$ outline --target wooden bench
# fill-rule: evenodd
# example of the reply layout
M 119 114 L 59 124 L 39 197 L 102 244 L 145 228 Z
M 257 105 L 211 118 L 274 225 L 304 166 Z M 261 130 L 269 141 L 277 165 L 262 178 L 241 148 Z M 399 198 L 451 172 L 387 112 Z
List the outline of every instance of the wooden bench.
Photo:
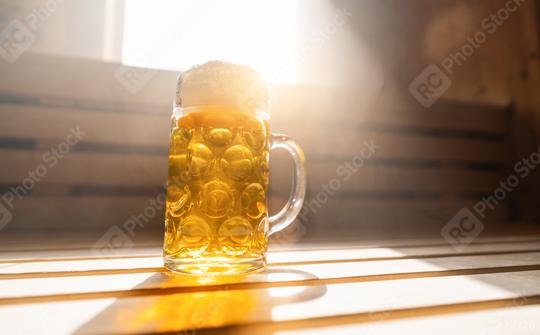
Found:
M 2 333 L 9 334 L 195 334 L 413 334 L 519 334 L 537 334 L 540 326 L 540 234 L 526 237 L 510 237 L 494 239 L 478 239 L 465 250 L 457 251 L 448 245 L 428 240 L 362 244 L 306 245 L 288 250 L 275 250 L 269 253 L 269 265 L 266 271 L 248 275 L 213 278 L 175 275 L 163 269 L 159 248 L 133 249 L 129 253 L 116 257 L 102 258 L 77 250 L 5 253 L 0 265 L 0 321 Z

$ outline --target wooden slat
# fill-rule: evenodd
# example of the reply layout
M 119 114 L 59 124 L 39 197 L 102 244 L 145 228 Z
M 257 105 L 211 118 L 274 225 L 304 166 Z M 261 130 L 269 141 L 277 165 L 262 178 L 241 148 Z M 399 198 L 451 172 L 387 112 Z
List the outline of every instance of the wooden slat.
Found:
M 471 256 L 441 257 L 418 260 L 414 259 L 407 259 L 380 261 L 347 262 L 269 266 L 266 272 L 250 274 L 246 276 L 224 276 L 219 278 L 203 277 L 177 276 L 163 271 L 161 259 L 145 258 L 144 262 L 137 259 L 121 259 L 107 261 L 108 268 L 100 271 L 83 269 L 102 267 L 97 260 L 48 263 L 23 263 L 18 265 L 2 264 L 0 279 L 10 279 L 0 281 L 0 304 L 19 303 L 31 301 L 51 301 L 75 298 L 79 299 L 92 297 L 141 295 L 151 293 L 156 294 L 156 290 L 168 290 L 157 294 L 167 294 L 184 292 L 216 290 L 211 287 L 223 289 L 269 287 L 286 285 L 290 286 L 388 280 L 395 279 L 430 277 L 530 270 L 540 270 L 540 252 Z M 50 273 L 40 273 L 35 270 L 48 266 Z M 78 298 L 74 294 L 84 295 Z
M 167 171 L 167 157 L 162 155 L 124 154 L 113 154 L 73 152 L 60 159 L 58 164 L 48 170 L 46 175 L 40 180 L 40 184 L 49 183 L 97 185 L 142 186 L 159 186 L 165 184 Z M 2 172 L 0 176 L 0 182 L 9 183 L 17 183 L 28 177 L 28 173 L 34 169 L 40 164 L 47 166 L 47 162 L 43 161 L 43 154 L 47 151 L 37 150 L 0 150 L 0 156 L 3 157 Z
M 347 160 L 326 162 L 310 160 L 308 166 L 308 186 L 312 194 L 321 191 L 323 185 L 329 186 L 331 180 L 333 184 L 331 188 L 335 187 L 333 179 L 340 183 L 340 192 L 356 192 L 360 193 L 379 192 L 397 192 L 452 193 L 490 193 L 496 188 L 502 177 L 499 171 L 480 171 L 462 168 L 442 167 L 411 167 L 403 166 L 365 165 L 354 170 L 347 166 Z M 287 187 L 291 180 L 290 166 L 284 166 L 282 158 L 271 165 L 270 173 L 273 190 L 289 192 Z
M 374 143 L 378 146 L 372 157 L 380 159 L 399 159 L 440 160 L 452 160 L 478 162 L 504 162 L 506 155 L 500 142 L 484 140 L 454 138 L 432 137 L 415 134 L 407 135 L 372 131 L 342 130 L 336 131 L 331 129 L 327 132 L 322 131 L 313 136 L 313 130 L 306 129 L 303 133 L 291 134 L 304 148 L 308 158 L 310 154 L 315 156 L 346 157 L 352 159 L 354 155 L 361 155 L 362 149 L 366 147 L 365 143 Z
M 132 215 L 142 215 L 145 208 L 150 207 L 156 208 L 155 216 L 148 218 L 148 222 L 141 229 L 161 228 L 163 223 L 164 207 L 158 208 L 156 205 L 152 206 L 150 201 L 155 199 L 151 197 L 137 196 L 37 196 L 27 196 L 20 200 L 14 200 L 13 219 L 4 229 L 41 228 L 62 228 L 75 230 L 87 227 L 97 228 L 102 227 L 104 234 L 108 227 L 126 222 Z
M 340 318 L 323 319 L 281 324 L 249 325 L 238 327 L 230 327 L 211 330 L 199 330 L 198 334 L 209 335 L 213 334 L 228 335 L 267 334 L 294 335 L 354 335 L 363 334 L 368 335 L 385 334 L 389 335 L 418 334 L 432 335 L 436 329 L 437 335 L 473 334 L 506 335 L 537 335 L 540 327 L 540 306 L 532 305 L 504 307 L 504 302 L 482 304 L 484 309 L 478 310 L 476 306 L 448 306 L 442 311 L 451 314 L 442 314 L 437 310 L 426 309 L 421 311 L 383 312 L 368 313 L 361 316 L 352 316 Z M 527 298 L 526 303 L 538 303 L 538 299 Z M 472 311 L 464 312 L 469 307 Z M 425 315 L 419 318 L 420 314 Z
M 4 323 L 6 333 L 22 332 L 33 333 L 47 329 L 52 332 L 103 333 L 147 333 L 179 331 L 183 329 L 215 327 L 230 325 L 276 322 L 289 325 L 300 320 L 319 320 L 324 317 L 331 324 L 332 318 L 356 315 L 365 319 L 371 314 L 385 311 L 390 313 L 408 310 L 411 316 L 420 315 L 429 306 L 438 314 L 448 312 L 451 305 L 455 311 L 499 307 L 509 307 L 540 296 L 540 288 L 535 284 L 540 278 L 540 271 L 525 271 L 521 272 L 430 278 L 420 278 L 363 283 L 354 283 L 256 289 L 188 293 L 114 299 L 102 299 L 62 302 L 24 304 L 0 307 L 0 320 L 11 320 Z
M 538 238 L 532 241 L 528 240 L 495 243 L 489 238 L 484 244 L 480 238 L 463 250 L 457 250 L 445 243 L 431 246 L 403 246 L 385 247 L 352 247 L 320 245 L 313 246 L 307 250 L 298 250 L 298 245 L 290 251 L 282 251 L 276 250 L 268 253 L 267 259 L 270 265 L 277 266 L 299 264 L 311 264 L 366 261 L 445 257 L 450 256 L 481 255 L 530 252 L 540 249 L 540 242 Z M 39 259 L 4 260 L 0 262 L 0 274 L 44 274 L 71 271 L 97 271 L 112 270 L 127 271 L 139 268 L 158 268 L 162 266 L 162 246 L 151 249 L 135 248 L 127 250 L 132 252 L 123 256 L 109 255 L 104 255 L 93 253 L 88 254 L 81 250 L 73 252 L 69 250 L 63 250 L 57 253 L 39 250 L 31 252 L 33 256 L 40 255 Z M 422 240 L 422 244 L 426 244 L 426 240 Z M 4 251 L 2 255 L 10 255 Z M 276 247 L 272 243 L 270 247 Z
M 479 200 L 469 199 L 455 199 L 405 198 L 376 198 L 362 197 L 357 199 L 353 198 L 345 198 L 329 197 L 327 201 L 316 201 L 316 194 L 312 194 L 307 197 L 302 213 L 298 219 L 303 223 L 308 235 L 317 236 L 322 233 L 326 238 L 330 236 L 337 237 L 352 235 L 360 236 L 366 234 L 376 239 L 386 239 L 394 237 L 414 236 L 416 234 L 439 235 L 442 227 L 464 207 L 471 208 Z M 508 207 L 505 203 L 501 203 L 492 210 L 487 210 L 483 222 L 487 231 L 492 223 L 504 222 L 508 215 Z M 271 203 L 269 208 L 280 208 Z
M 459 201 L 455 200 L 405 199 L 371 199 L 367 198 L 355 199 L 330 198 L 327 202 L 313 202 L 312 198 L 308 197 L 304 211 L 298 219 L 308 226 L 308 233 L 315 233 L 321 229 L 328 232 L 327 226 L 333 226 L 328 236 L 341 236 L 341 234 L 370 233 L 374 238 L 388 236 L 412 236 L 418 232 L 439 234 L 442 227 L 463 207 L 472 207 L 476 201 L 468 200 Z M 13 221 L 9 224 L 9 228 L 41 227 L 74 228 L 81 229 L 85 227 L 108 227 L 125 222 L 133 215 L 141 214 L 154 197 L 150 196 L 117 196 L 111 195 L 97 196 L 89 195 L 87 196 L 28 196 L 14 202 Z M 503 202 L 492 211 L 486 211 L 486 223 L 503 221 L 508 215 L 508 207 Z M 158 207 L 156 216 L 150 219 L 149 227 L 161 226 L 164 209 Z M 271 213 L 281 206 L 281 202 L 272 197 L 269 206 Z
M 302 220 L 308 226 L 308 232 L 315 233 L 320 229 L 329 233 L 325 236 L 341 236 L 343 234 L 369 233 L 373 236 L 412 236 L 418 232 L 439 234 L 442 227 L 463 207 L 471 207 L 476 202 L 471 200 L 459 201 L 455 200 L 405 199 L 395 199 L 359 198 L 330 198 L 325 202 L 316 202 L 308 196 L 305 209 L 298 220 Z M 151 206 L 151 202 L 160 193 L 157 189 L 155 196 L 92 195 L 70 196 L 27 196 L 14 202 L 13 221 L 6 227 L 10 228 L 49 227 L 80 229 L 87 227 L 108 227 L 125 222 L 133 215 L 141 214 L 146 207 Z M 491 211 L 486 211 L 486 223 L 502 221 L 508 216 L 508 207 L 502 203 Z M 161 227 L 164 211 L 163 207 L 152 206 L 156 209 L 156 214 L 145 228 Z M 270 213 L 281 207 L 281 198 L 270 197 Z M 328 232 L 329 226 L 333 228 Z
M 138 113 L 115 113 L 114 109 L 109 112 L 99 112 L 85 111 L 69 108 L 60 108 L 13 105 L 2 104 L 0 108 L 0 133 L 2 137 L 44 139 L 55 139 L 64 140 L 72 128 L 79 127 L 84 134 L 82 140 L 86 142 L 98 142 L 102 143 L 151 145 L 168 146 L 168 142 L 170 122 L 170 117 L 167 113 L 155 114 L 150 112 L 146 114 Z
M 397 98 L 391 101 L 380 101 L 378 105 L 367 108 L 350 103 L 353 99 L 344 92 L 326 87 L 308 86 L 278 86 L 274 88 L 273 120 L 276 127 L 292 132 L 298 124 L 309 128 L 314 125 L 329 127 L 345 127 L 380 126 L 398 128 L 433 129 L 483 132 L 497 134 L 503 134 L 508 132 L 508 125 L 509 111 L 508 106 L 503 106 L 468 103 L 459 103 L 442 100 L 428 110 L 420 107 L 416 103 L 412 104 L 407 100 Z
M 29 95 L 39 97 L 44 101 L 46 97 L 52 102 L 63 104 L 62 99 L 75 99 L 90 102 L 100 102 L 118 108 L 130 109 L 130 107 L 137 108 L 143 106 L 162 106 L 170 108 L 174 96 L 177 73 L 168 71 L 152 70 L 151 77 L 141 85 L 141 89 L 134 94 L 124 88 L 114 75 L 122 65 L 115 63 L 110 63 L 80 58 L 45 55 L 27 52 L 18 59 L 14 66 L 3 61 L 0 65 L 0 70 L 2 77 L 0 84 L 0 92 Z M 142 77 L 148 74 L 139 72 L 134 74 Z
M 333 249 L 288 251 L 277 251 L 269 253 L 268 258 L 269 263 L 275 265 L 282 265 L 298 263 L 306 264 L 311 263 L 315 264 L 365 260 L 366 261 L 413 258 L 430 258 L 446 256 L 472 255 L 479 254 L 502 253 L 508 253 L 528 251 L 540 249 L 540 241 L 524 242 L 522 243 L 513 242 L 505 243 L 470 244 L 466 249 L 459 251 L 452 247 L 447 245 L 440 245 L 428 247 L 422 246 L 375 248 L 359 248 Z
M 68 232 L 64 230 L 51 235 L 41 236 L 37 245 L 35 236 L 24 233 L 16 233 L 4 232 L 0 236 L 0 249 L 2 257 L 1 263 L 36 262 L 45 262 L 63 260 L 80 260 L 104 258 L 95 254 L 90 247 L 102 236 L 101 232 L 80 230 Z M 383 250 L 381 258 L 396 256 L 396 251 L 412 257 L 416 254 L 405 251 L 411 248 L 418 251 L 433 247 L 434 256 L 444 256 L 447 251 L 436 251 L 440 248 L 456 254 L 462 254 L 455 249 L 450 247 L 441 235 L 428 238 L 417 239 L 377 240 L 357 239 L 345 241 L 345 237 L 338 241 L 326 241 L 322 243 L 304 241 L 299 244 L 276 243 L 272 238 L 269 244 L 270 255 L 294 252 L 294 254 L 315 251 L 319 254 L 321 252 L 331 252 L 325 255 L 331 260 L 343 260 L 347 257 L 339 251 L 344 250 Z M 465 255 L 470 249 L 473 254 L 478 247 L 481 254 L 497 251 L 497 245 L 502 245 L 502 250 L 519 251 L 521 244 L 538 244 L 540 240 L 539 232 L 536 226 L 514 224 L 511 229 L 521 231 L 523 235 L 495 235 L 481 235 L 472 242 L 465 250 Z M 116 253 L 106 258 L 162 257 L 162 233 L 158 232 L 154 235 L 143 235 L 147 238 L 137 239 L 135 246 L 121 249 Z M 366 258 L 370 257 L 373 252 L 367 251 Z M 68 239 L 71 243 L 60 243 Z M 300 261 L 296 258 L 292 257 L 293 261 Z M 338 254 L 343 256 L 334 259 Z M 416 256 L 422 257 L 422 253 Z M 401 247 L 406 249 L 401 251 Z M 307 262 L 311 262 L 308 257 Z

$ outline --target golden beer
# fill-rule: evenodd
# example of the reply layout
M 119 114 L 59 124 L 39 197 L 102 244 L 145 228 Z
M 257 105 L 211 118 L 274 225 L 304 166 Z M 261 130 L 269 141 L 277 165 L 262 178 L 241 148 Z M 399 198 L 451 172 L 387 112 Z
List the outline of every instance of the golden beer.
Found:
M 268 242 L 268 217 L 266 199 L 269 174 L 269 122 L 258 115 L 230 107 L 218 106 L 192 106 L 187 114 L 173 117 L 171 126 L 164 248 L 165 263 L 168 268 L 179 271 L 193 273 L 234 273 L 246 271 L 264 266 L 264 258 Z
M 268 85 L 258 72 L 247 66 L 219 61 L 211 61 L 193 67 L 181 73 L 178 78 L 174 101 L 170 140 L 164 247 L 164 264 L 167 269 L 178 272 L 200 275 L 236 274 L 264 268 L 269 236 L 282 230 L 293 222 L 302 208 L 306 189 L 305 159 L 301 147 L 286 135 L 270 133 L 269 124 L 270 101 Z M 269 175 L 269 149 L 278 148 L 285 150 L 290 154 L 294 164 L 291 193 L 285 206 L 273 216 L 268 217 L 267 202 Z

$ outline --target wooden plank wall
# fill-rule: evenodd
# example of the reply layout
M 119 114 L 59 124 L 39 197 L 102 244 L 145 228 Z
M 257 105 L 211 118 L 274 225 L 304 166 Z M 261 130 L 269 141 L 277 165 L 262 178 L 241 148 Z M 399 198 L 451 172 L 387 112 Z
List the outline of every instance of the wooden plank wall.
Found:
M 507 154 L 509 108 L 442 102 L 430 111 L 416 105 L 395 103 L 370 110 L 355 110 L 348 94 L 320 87 L 300 86 L 277 86 L 273 94 L 272 131 L 289 134 L 299 142 L 306 151 L 309 179 L 307 206 L 296 228 L 281 237 L 294 239 L 339 236 L 358 237 L 416 233 L 437 234 L 449 218 L 463 206 L 469 206 L 494 190 L 503 176 Z M 13 65 L 0 65 L 3 79 L 0 83 L 0 189 L 4 193 L 17 186 L 39 165 L 45 163 L 44 155 L 66 140 L 71 128 L 78 127 L 85 133 L 82 140 L 72 147 L 23 198 L 14 200 L 13 217 L 5 231 L 42 231 L 95 229 L 103 231 L 143 212 L 162 190 L 166 179 L 169 121 L 176 74 L 164 71 L 130 70 L 146 79 L 135 93 L 125 88 L 115 76 L 127 69 L 119 65 L 88 60 L 39 55 L 27 53 Z M 282 153 L 272 153 L 270 209 L 276 211 L 288 195 L 291 161 Z M 144 230 L 157 236 L 161 233 L 163 216 L 160 208 L 145 224 Z M 508 219 L 508 205 L 502 204 L 489 214 L 489 220 L 496 222 Z M 374 143 L 376 148 L 371 156 L 366 156 L 366 143 Z M 340 183 L 337 189 L 325 193 L 323 185 L 337 185 L 334 179 Z M 351 163 L 362 166 L 351 170 Z
M 508 175 L 509 139 L 508 133 L 511 115 L 511 107 L 469 104 L 441 100 L 431 108 L 426 109 L 405 99 L 380 103 L 371 108 L 355 109 L 355 98 L 346 92 L 336 93 L 323 88 L 297 88 L 279 92 L 282 104 L 274 106 L 273 128 L 294 135 L 307 150 L 309 188 L 303 219 L 304 228 L 313 236 L 333 236 L 338 237 L 367 235 L 378 238 L 418 234 L 439 235 L 440 230 L 462 207 L 471 207 L 483 197 L 489 196 Z M 486 218 L 489 225 L 508 220 L 511 212 L 510 200 L 496 207 Z M 291 101 L 298 101 L 299 107 L 293 109 L 300 111 L 287 117 L 281 115 L 290 108 Z M 372 156 L 362 154 L 372 141 L 377 147 Z M 273 178 L 283 184 L 281 180 L 290 178 L 288 174 L 275 173 Z M 356 161 L 362 166 L 351 174 L 345 172 Z M 332 183 L 340 186 L 336 192 L 328 191 Z

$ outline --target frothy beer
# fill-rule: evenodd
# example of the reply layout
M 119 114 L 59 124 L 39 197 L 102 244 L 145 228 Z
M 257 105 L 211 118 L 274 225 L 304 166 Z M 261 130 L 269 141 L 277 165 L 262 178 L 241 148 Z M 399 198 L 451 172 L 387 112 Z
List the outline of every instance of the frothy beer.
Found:
M 268 217 L 266 200 L 269 172 L 269 125 L 267 117 L 259 111 L 264 110 L 266 101 L 265 90 L 262 94 L 252 91 L 259 79 L 248 68 L 214 62 L 192 69 L 180 77 L 176 99 L 177 112 L 173 115 L 170 137 L 169 160 L 164 249 L 166 265 L 170 268 L 191 273 L 224 272 L 223 265 L 227 263 L 233 273 L 240 270 L 252 260 L 263 258 L 267 249 Z M 200 263 L 204 263 L 206 268 L 198 268 Z

